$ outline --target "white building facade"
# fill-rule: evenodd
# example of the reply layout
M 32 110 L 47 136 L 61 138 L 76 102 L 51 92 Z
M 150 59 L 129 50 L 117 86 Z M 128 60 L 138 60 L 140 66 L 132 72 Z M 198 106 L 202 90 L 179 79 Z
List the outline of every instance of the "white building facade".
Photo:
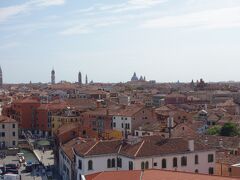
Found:
M 73 151 L 74 161 L 73 171 L 75 172 L 75 179 L 81 180 L 82 175 L 87 175 L 99 172 L 108 171 L 135 170 L 152 169 L 158 169 L 189 172 L 207 174 L 214 174 L 215 164 L 215 150 L 207 149 L 203 146 L 196 145 L 196 150 L 194 141 L 178 140 L 174 140 L 152 141 L 148 139 L 144 139 L 140 141 L 128 143 L 119 141 L 113 142 L 96 141 L 95 143 L 90 142 L 78 143 L 72 147 Z M 66 161 L 60 159 L 60 166 L 63 167 L 65 162 L 67 168 L 71 168 Z M 158 145 L 153 145 L 156 147 L 151 147 L 156 141 Z M 159 147 L 164 150 L 158 150 Z M 168 149 L 172 147 L 172 150 Z
M 120 116 L 113 116 L 112 119 L 112 126 L 113 130 L 116 130 L 122 132 L 123 137 L 124 136 L 126 131 L 127 134 L 130 134 L 132 131 L 132 118 L 127 116 L 122 116 L 118 115 Z
M 2 149 L 12 147 L 17 147 L 18 145 L 18 122 L 15 120 L 5 116 L 0 116 L 0 148 Z

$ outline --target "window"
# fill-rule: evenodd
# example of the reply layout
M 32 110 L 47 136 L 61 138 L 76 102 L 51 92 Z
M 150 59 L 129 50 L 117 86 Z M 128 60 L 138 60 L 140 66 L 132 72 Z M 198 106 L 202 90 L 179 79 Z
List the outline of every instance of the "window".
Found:
M 186 158 L 185 156 L 181 158 L 181 166 L 187 166 L 187 156 Z
M 5 148 L 5 141 L 2 141 L 0 144 L 1 149 L 2 148 Z
M 107 162 L 107 168 L 111 168 L 111 159 L 108 159 Z
M 198 173 L 198 169 L 197 170 L 196 168 L 195 173 Z
M 214 169 L 215 168 L 211 167 L 209 169 L 209 175 L 213 175 L 214 173 Z
M 178 166 L 177 163 L 177 158 L 175 156 L 173 159 L 173 167 L 177 167 Z
M 123 129 L 124 127 L 123 122 L 121 125 Z
M 162 159 L 162 168 L 166 168 L 167 166 L 167 164 L 166 159 Z
M 113 123 L 113 127 L 116 127 L 116 123 L 114 121 Z
M 208 154 L 208 161 L 209 163 L 214 161 L 214 155 L 212 154 Z
M 122 167 L 122 159 L 121 158 L 117 158 L 117 167 L 123 168 Z
M 157 162 L 154 162 L 154 166 L 156 167 L 157 166 Z
M 15 132 L 12 132 L 12 135 L 15 136 Z
M 143 162 L 141 162 L 141 168 L 143 171 L 145 167 L 145 163 Z
M 136 132 L 136 136 L 138 136 L 138 132 Z
M 2 137 L 5 137 L 5 132 L 2 132 Z
M 133 162 L 131 161 L 129 161 L 129 170 L 133 170 Z
M 78 167 L 81 171 L 82 167 L 82 161 L 80 159 L 78 162 Z
M 198 155 L 195 155 L 195 164 L 196 164 L 200 163 L 198 161 Z
M 2 129 L 5 129 L 5 125 L 3 123 L 2 125 Z
M 93 170 L 93 162 L 94 161 L 90 160 L 88 162 L 88 170 Z
M 15 124 L 12 124 L 12 128 L 15 128 Z
M 147 160 L 145 163 L 145 169 L 148 169 L 149 167 L 149 162 Z
M 228 172 L 231 173 L 232 171 L 231 167 L 230 169 L 229 167 Z
M 113 157 L 112 162 L 112 167 L 115 167 L 115 159 Z
M 14 147 L 16 144 L 16 142 L 14 141 L 12 143 Z

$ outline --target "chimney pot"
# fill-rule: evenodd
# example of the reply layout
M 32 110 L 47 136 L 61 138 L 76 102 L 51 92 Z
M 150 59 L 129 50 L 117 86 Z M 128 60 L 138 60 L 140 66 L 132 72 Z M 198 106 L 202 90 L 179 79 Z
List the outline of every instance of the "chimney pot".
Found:
M 189 151 L 193 152 L 194 150 L 194 140 L 188 140 L 188 147 Z

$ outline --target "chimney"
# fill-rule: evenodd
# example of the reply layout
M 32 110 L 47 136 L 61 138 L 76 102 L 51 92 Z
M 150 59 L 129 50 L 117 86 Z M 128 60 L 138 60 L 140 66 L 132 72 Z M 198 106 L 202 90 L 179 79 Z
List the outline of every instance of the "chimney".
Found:
M 174 123 L 173 117 L 169 117 L 167 120 L 167 126 L 168 128 L 172 128 L 173 127 L 173 123 Z
M 208 145 L 208 138 L 206 136 L 204 141 L 205 145 Z
M 100 108 L 100 103 L 97 99 L 96 103 L 96 107 L 99 108 Z
M 208 109 L 208 107 L 206 103 L 204 106 L 204 110 L 207 111 Z
M 106 116 L 109 116 L 109 109 L 107 107 L 106 112 Z
M 188 140 L 188 147 L 189 151 L 193 152 L 194 150 L 194 140 Z
M 219 146 L 222 147 L 223 147 L 223 139 L 219 139 Z

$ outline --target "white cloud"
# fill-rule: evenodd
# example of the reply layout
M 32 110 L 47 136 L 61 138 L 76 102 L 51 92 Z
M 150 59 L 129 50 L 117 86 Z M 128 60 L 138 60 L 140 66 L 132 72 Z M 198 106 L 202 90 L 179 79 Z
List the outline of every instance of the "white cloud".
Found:
M 8 42 L 10 43 L 6 43 L 2 45 L 0 45 L 0 49 L 5 49 L 14 48 L 20 45 L 19 44 L 18 42 Z
M 63 5 L 65 2 L 65 0 L 31 0 L 33 1 L 28 1 L 24 3 L 17 5 L 10 6 L 6 7 L 0 8 L 0 23 L 6 21 L 12 17 L 22 14 L 22 13 L 36 9 L 38 7 L 45 7 L 59 5 Z
M 127 0 L 126 2 L 120 3 L 106 4 L 108 5 L 99 4 L 95 4 L 90 7 L 76 11 L 78 13 L 83 13 L 89 15 L 95 15 L 99 13 L 119 13 L 127 11 L 131 11 L 140 9 L 144 9 L 149 8 L 156 5 L 167 2 L 169 0 Z
M 66 29 L 60 32 L 61 35 L 72 35 L 85 34 L 90 33 L 92 31 L 91 28 L 90 28 L 85 25 L 75 25 L 77 26 L 73 26 Z
M 168 0 L 129 0 L 128 3 L 129 4 L 136 5 L 140 6 L 138 5 L 143 6 L 150 6 L 166 2 Z
M 15 16 L 21 13 L 26 12 L 29 6 L 27 5 L 29 4 L 24 4 L 20 5 L 12 6 L 8 7 L 0 8 L 0 22 L 3 22 L 9 19 L 10 17 Z
M 50 6 L 61 5 L 65 4 L 65 0 L 36 0 L 36 2 L 35 3 L 39 6 Z
M 62 31 L 58 34 L 65 35 L 76 35 L 90 33 L 96 32 L 94 31 L 101 28 L 106 28 L 112 25 L 120 24 L 126 22 L 127 17 L 128 19 L 131 17 L 127 16 L 126 18 L 110 17 L 104 17 L 90 18 L 87 20 L 83 22 L 76 21 L 68 22 L 71 24 L 65 24 L 65 30 Z
M 143 27 L 148 28 L 176 28 L 180 27 L 195 28 L 225 28 L 240 27 L 240 7 L 234 7 L 230 8 L 227 8 L 215 9 L 198 12 L 175 16 L 167 16 L 148 20 L 142 24 Z

